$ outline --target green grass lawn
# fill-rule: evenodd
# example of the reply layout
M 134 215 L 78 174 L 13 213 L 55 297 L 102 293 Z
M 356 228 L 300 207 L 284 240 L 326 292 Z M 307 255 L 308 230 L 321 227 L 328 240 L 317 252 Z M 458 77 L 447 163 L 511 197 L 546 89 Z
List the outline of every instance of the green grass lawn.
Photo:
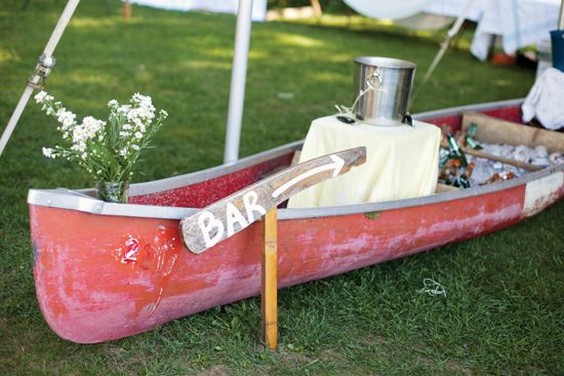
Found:
M 564 203 L 560 202 L 537 216 L 507 230 L 471 241 L 279 291 L 280 351 L 266 351 L 260 343 L 260 301 L 254 298 L 171 322 L 151 332 L 113 342 L 95 345 L 77 345 L 58 338 L 45 324 L 35 299 L 26 199 L 28 188 L 81 187 L 93 186 L 93 182 L 72 164 L 44 159 L 40 148 L 55 145 L 59 136 L 53 124 L 30 102 L 0 161 L 0 375 L 446 375 L 495 374 L 554 375 L 562 373 L 564 348 L 564 225 Z M 83 0 L 56 51 L 57 64 L 47 83 L 47 89 L 81 117 L 91 115 L 104 118 L 106 101 L 113 98 L 123 101 L 136 91 L 151 95 L 157 107 L 166 109 L 171 116 L 140 163 L 134 181 L 152 180 L 210 167 L 222 163 L 235 25 L 235 17 L 228 15 L 168 12 L 134 6 L 132 20 L 123 22 L 120 1 Z M 303 138 L 312 119 L 334 113 L 334 104 L 352 104 L 353 57 L 361 55 L 389 56 L 414 61 L 418 66 L 415 88 L 420 90 L 413 112 L 526 96 L 534 80 L 535 71 L 517 67 L 504 67 L 476 61 L 464 48 L 449 51 L 428 84 L 420 89 L 421 79 L 438 49 L 439 33 L 420 35 L 355 17 L 352 23 L 328 16 L 320 22 L 284 23 L 254 23 L 248 69 L 241 157 Z M 20 3 L 3 0 L 0 13 L 0 123 L 6 124 L 64 5 L 65 1 L 31 1 L 24 12 Z M 424 278 L 431 278 L 445 286 L 447 297 L 421 294 Z

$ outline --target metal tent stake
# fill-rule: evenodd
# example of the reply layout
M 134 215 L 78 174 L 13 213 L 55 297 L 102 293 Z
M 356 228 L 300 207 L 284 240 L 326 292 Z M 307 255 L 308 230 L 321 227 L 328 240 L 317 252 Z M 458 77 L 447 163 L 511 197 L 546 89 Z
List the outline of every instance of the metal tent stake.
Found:
M 277 208 L 273 206 L 265 215 L 263 221 L 263 242 L 261 271 L 262 276 L 261 281 L 261 301 L 262 323 L 262 334 L 264 342 L 269 349 L 276 350 L 278 333 L 277 326 L 277 264 L 278 260 L 277 253 Z

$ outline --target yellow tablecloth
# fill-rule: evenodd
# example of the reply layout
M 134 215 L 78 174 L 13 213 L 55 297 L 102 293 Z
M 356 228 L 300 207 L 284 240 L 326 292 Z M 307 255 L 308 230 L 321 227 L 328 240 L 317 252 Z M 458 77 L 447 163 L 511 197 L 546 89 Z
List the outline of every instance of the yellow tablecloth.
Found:
M 295 208 L 329 206 L 365 203 L 417 197 L 430 194 L 435 191 L 438 175 L 438 162 L 441 132 L 439 128 L 431 124 L 415 121 L 413 127 L 407 125 L 393 126 L 379 126 L 359 124 L 349 125 L 342 123 L 334 115 L 313 120 L 306 137 L 300 158 L 302 162 L 321 156 L 343 150 L 360 146 L 365 146 L 367 150 L 367 162 L 343 175 L 317 184 L 290 198 L 288 207 Z

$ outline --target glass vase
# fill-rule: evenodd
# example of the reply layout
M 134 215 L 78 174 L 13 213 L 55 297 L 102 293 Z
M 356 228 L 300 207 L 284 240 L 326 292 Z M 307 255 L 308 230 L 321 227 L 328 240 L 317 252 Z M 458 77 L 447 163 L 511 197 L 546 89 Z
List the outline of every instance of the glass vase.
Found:
M 129 183 L 126 181 L 111 182 L 107 181 L 99 181 L 96 187 L 97 197 L 101 200 L 108 202 L 117 203 L 127 203 L 128 199 L 128 193 Z

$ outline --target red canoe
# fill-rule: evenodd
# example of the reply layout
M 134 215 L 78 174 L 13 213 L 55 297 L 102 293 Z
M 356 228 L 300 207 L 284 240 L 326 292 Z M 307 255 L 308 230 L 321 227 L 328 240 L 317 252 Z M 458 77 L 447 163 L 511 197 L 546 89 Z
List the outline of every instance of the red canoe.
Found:
M 50 327 L 62 338 L 79 343 L 93 343 L 117 339 L 147 331 L 168 321 L 224 304 L 258 295 L 260 291 L 261 229 L 260 222 L 252 225 L 201 254 L 187 252 L 178 227 L 181 219 L 259 180 L 271 171 L 289 166 L 293 156 L 303 143 L 297 142 L 242 159 L 238 162 L 184 175 L 131 186 L 129 204 L 116 204 L 101 202 L 84 193 L 64 189 L 30 190 L 28 197 L 32 243 L 34 250 L 34 275 L 38 300 L 44 316 Z M 419 198 L 357 205 L 303 209 L 279 209 L 278 214 L 279 286 L 284 287 L 319 279 L 493 232 L 514 224 L 540 211 L 564 197 L 564 163 L 499 183 L 435 194 Z M 461 110 L 479 111 L 512 121 L 519 121 L 520 101 L 508 101 L 432 112 L 415 116 L 419 120 L 459 128 Z

